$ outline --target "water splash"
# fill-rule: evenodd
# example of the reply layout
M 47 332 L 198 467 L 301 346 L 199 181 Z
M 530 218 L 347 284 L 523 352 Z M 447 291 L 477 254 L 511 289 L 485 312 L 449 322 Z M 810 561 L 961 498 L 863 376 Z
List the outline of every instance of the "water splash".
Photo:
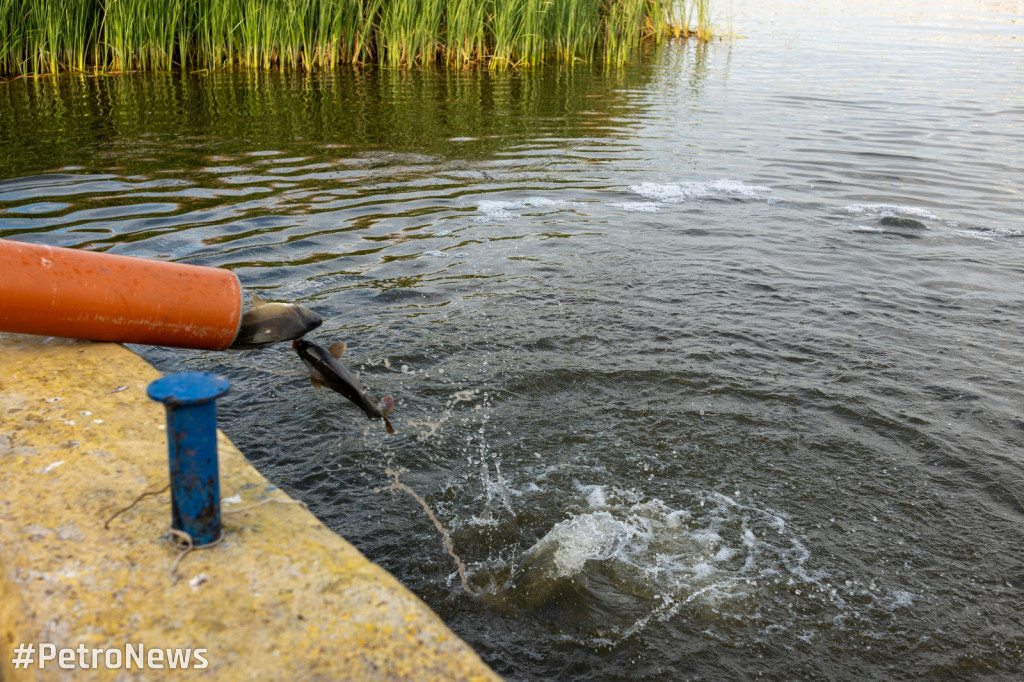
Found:
M 656 623 L 667 622 L 684 612 L 721 641 L 745 639 L 744 630 L 764 631 L 767 626 L 792 631 L 846 626 L 866 606 L 890 609 L 914 603 L 911 592 L 889 593 L 877 585 L 867 593 L 856 585 L 833 584 L 837 571 L 814 567 L 811 552 L 782 515 L 715 491 L 684 490 L 674 505 L 627 491 L 600 486 L 577 486 L 586 498 L 587 510 L 569 515 L 512 561 L 503 584 L 492 597 L 499 608 L 562 613 L 569 619 L 560 627 L 565 637 L 594 648 L 615 647 Z M 474 565 L 475 583 L 486 569 Z M 491 575 L 490 585 L 502 585 L 501 576 Z

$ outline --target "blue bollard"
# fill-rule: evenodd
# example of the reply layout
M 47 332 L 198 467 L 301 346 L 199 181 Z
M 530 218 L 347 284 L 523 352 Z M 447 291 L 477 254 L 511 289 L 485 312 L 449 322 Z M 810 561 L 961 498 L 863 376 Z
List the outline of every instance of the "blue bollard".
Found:
M 216 399 L 228 391 L 229 383 L 226 377 L 206 372 L 188 372 L 166 376 L 149 384 L 147 393 L 150 398 L 164 403 L 166 410 L 172 504 L 172 528 L 185 532 L 192 538 L 192 546 L 197 547 L 216 542 L 222 536 L 217 446 Z

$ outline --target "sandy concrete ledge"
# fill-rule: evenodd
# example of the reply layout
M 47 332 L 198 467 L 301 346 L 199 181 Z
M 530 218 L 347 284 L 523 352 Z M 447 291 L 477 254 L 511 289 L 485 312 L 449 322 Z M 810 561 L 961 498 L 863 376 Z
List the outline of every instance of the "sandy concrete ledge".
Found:
M 225 540 L 219 546 L 185 555 L 173 577 L 169 571 L 178 553 L 164 538 L 170 523 L 170 493 L 149 497 L 104 527 L 105 520 L 145 491 L 160 490 L 169 482 L 164 409 L 146 397 L 145 388 L 159 373 L 137 355 L 118 345 L 0 334 L 0 680 L 96 679 L 101 680 L 170 679 L 200 677 L 221 680 L 493 680 L 499 678 L 420 600 L 299 505 L 272 503 L 224 516 Z M 219 443 L 222 498 L 241 497 L 238 508 L 270 498 L 290 499 L 267 482 L 221 433 Z M 153 649 L 191 649 L 189 669 L 172 668 L 165 652 L 150 658 Z M 17 669 L 12 661 L 22 644 L 34 644 L 34 663 Z M 41 644 L 52 644 L 55 657 L 40 668 Z M 74 669 L 61 669 L 60 649 L 76 650 L 63 660 Z M 142 644 L 145 670 L 133 662 Z M 112 670 L 112 649 L 119 650 L 120 667 Z

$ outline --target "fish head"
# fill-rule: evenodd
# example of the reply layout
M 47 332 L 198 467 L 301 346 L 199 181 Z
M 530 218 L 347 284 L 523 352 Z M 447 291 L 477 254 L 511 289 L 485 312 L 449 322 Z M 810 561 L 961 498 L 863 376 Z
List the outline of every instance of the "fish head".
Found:
M 300 304 L 293 304 L 295 308 L 295 313 L 298 318 L 299 323 L 304 330 L 303 335 L 319 327 L 323 324 L 323 319 L 317 314 L 304 306 Z

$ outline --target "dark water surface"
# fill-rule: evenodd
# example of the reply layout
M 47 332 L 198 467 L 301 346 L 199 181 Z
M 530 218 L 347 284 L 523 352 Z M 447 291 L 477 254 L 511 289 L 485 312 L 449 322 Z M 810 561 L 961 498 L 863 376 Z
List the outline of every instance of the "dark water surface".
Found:
M 0 84 L 0 237 L 226 267 L 269 300 L 301 301 L 328 319 L 313 340 L 349 342 L 347 358 L 374 395 L 395 395 L 394 437 L 336 394 L 312 391 L 291 348 L 236 354 L 143 349 L 162 371 L 201 369 L 226 373 L 234 385 L 221 404 L 221 425 L 261 471 L 418 593 L 500 673 L 512 679 L 607 680 L 742 679 L 1019 679 L 1024 670 L 1024 316 L 1024 32 L 1019 1 L 785 2 L 736 4 L 732 27 L 744 40 L 666 45 L 620 73 L 594 68 L 507 75 L 366 70 L 306 78 L 245 74 L 43 79 Z M 411 496 L 389 490 L 388 466 L 424 497 L 450 532 L 476 595 L 466 594 L 434 526 Z

